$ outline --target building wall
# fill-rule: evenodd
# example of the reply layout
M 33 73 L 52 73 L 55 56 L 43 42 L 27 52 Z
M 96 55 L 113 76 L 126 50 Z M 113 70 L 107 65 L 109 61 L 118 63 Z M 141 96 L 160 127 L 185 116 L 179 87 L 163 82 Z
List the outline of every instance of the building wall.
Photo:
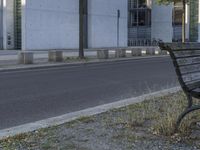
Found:
M 190 40 L 192 42 L 200 42 L 200 0 L 194 1 L 196 0 L 191 0 L 187 6 L 186 4 L 186 39 Z M 194 23 L 194 19 L 195 18 L 191 18 L 191 14 L 193 13 L 194 14 L 196 15 L 196 20 Z M 191 36 L 194 36 L 192 33 L 193 33 L 197 34 L 195 36 L 196 36 L 196 40 L 193 41 L 192 38 L 195 38 Z M 196 10 L 195 14 L 194 12 L 195 10 L 196 9 L 191 6 L 195 5 L 197 10 Z M 190 28 L 196 28 L 196 29 L 195 30 L 197 31 L 191 31 L 192 29 Z M 195 26 L 194 24 L 196 21 L 196 27 Z M 194 4 L 191 3 L 196 3 L 196 5 Z M 194 17 L 193 15 L 192 17 Z
M 188 4 L 186 6 L 186 39 L 189 40 L 189 32 L 190 28 L 189 30 L 190 26 L 190 8 Z
M 199 28 L 198 30 L 199 22 L 199 2 L 196 0 L 190 0 L 190 5 L 189 3 L 190 9 L 190 22 L 189 31 L 190 29 L 189 38 L 190 42 L 197 42 L 198 40 L 198 32 Z
M 79 3 L 78 5 L 79 0 L 24 0 L 25 4 L 23 7 L 22 32 L 23 41 L 22 46 L 22 50 L 28 50 L 33 49 L 31 50 L 42 49 L 57 49 L 74 48 L 78 48 L 79 30 Z
M 172 13 L 173 5 L 167 5 L 169 6 L 163 5 L 157 5 L 154 0 L 152 7 L 152 39 L 160 39 L 164 41 L 165 42 L 172 42 L 173 33 L 172 20 Z
M 6 49 L 13 49 L 14 47 L 14 0 L 3 0 L 3 48 Z
M 200 42 L 200 0 L 198 0 L 198 41 L 196 42 Z
M 127 46 L 128 36 L 128 0 L 88 0 L 88 43 L 89 47 L 113 47 L 117 46 L 117 10 L 120 10 L 120 14 L 121 14 L 119 22 L 120 22 L 119 29 L 119 46 L 124 47 L 122 46 Z
M 196 42 L 200 42 L 200 0 L 198 0 L 198 41 Z
M 62 49 L 79 48 L 79 0 L 23 0 L 25 5 L 23 6 L 22 25 L 22 49 L 27 50 L 50 49 Z M 90 48 L 103 47 L 110 47 L 117 46 L 117 10 L 120 9 L 121 11 L 120 26 L 120 46 L 127 46 L 127 2 L 123 0 L 88 0 L 88 44 Z
M 3 49 L 3 0 L 0 0 L 0 49 Z

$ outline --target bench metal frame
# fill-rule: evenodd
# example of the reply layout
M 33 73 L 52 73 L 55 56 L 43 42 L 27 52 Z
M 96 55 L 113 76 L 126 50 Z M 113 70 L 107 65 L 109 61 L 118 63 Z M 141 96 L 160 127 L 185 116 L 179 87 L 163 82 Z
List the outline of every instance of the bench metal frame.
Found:
M 172 57 L 173 62 L 179 82 L 183 90 L 187 97 L 188 103 L 188 104 L 184 112 L 181 113 L 177 120 L 175 128 L 175 132 L 177 132 L 182 121 L 185 116 L 190 113 L 197 110 L 200 110 L 200 105 L 193 105 L 193 98 L 197 98 L 200 99 L 200 97 L 198 96 L 194 96 L 189 89 L 183 79 L 182 76 L 181 69 L 180 71 L 179 65 L 177 61 L 177 58 L 174 53 L 176 50 L 176 52 L 181 50 L 182 51 L 199 50 L 200 52 L 200 44 L 194 43 L 159 43 L 159 48 L 160 46 L 161 50 L 165 50 L 169 52 L 171 59 Z M 187 44 L 190 45 L 187 49 Z M 194 44 L 194 47 L 190 46 L 193 44 Z M 200 88 L 200 84 L 199 82 L 199 86 Z M 199 58 L 200 56 L 200 55 L 198 56 Z M 189 55 L 188 58 L 190 57 Z M 199 64 L 200 66 L 200 63 Z

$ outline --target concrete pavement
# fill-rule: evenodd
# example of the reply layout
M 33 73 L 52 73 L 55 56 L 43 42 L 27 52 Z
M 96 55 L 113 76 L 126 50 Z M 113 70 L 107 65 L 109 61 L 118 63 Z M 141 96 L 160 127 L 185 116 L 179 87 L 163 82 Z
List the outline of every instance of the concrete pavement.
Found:
M 122 99 L 133 97 L 160 90 L 176 86 L 178 85 L 172 63 L 168 57 L 161 58 L 150 58 L 144 59 L 102 63 L 96 64 L 82 64 L 74 66 L 63 66 L 52 68 L 28 70 L 18 70 L 6 72 L 0 72 L 0 121 L 1 119 L 0 129 L 3 129 L 11 127 L 60 115 L 100 105 L 118 101 Z
M 18 52 L 21 52 L 18 50 L 0 50 L 0 61 L 11 60 L 17 60 L 17 56 Z M 34 53 L 34 57 L 37 59 L 48 58 L 48 51 L 29 51 Z M 70 57 L 74 57 L 78 56 L 78 50 L 64 50 L 64 51 L 63 55 L 66 56 Z M 96 54 L 97 52 L 93 50 L 86 50 L 85 53 L 86 56 L 96 56 Z

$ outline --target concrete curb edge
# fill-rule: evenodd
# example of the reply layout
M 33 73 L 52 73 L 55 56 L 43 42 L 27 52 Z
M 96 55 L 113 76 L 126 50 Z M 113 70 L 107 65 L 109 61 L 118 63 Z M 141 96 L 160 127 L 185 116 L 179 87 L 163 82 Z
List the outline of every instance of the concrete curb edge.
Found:
M 128 58 L 114 59 L 110 59 L 98 61 L 88 62 L 84 62 L 68 63 L 60 63 L 48 64 L 44 64 L 36 65 L 38 64 L 32 65 L 22 66 L 18 67 L 18 66 L 7 68 L 0 68 L 0 72 L 18 71 L 25 70 L 30 70 L 41 69 L 52 68 L 59 67 L 76 66 L 84 65 L 95 64 L 100 64 L 113 62 L 122 61 L 136 60 L 147 59 L 157 58 L 170 57 L 167 55 L 160 55 L 158 56 L 150 56 L 140 57 Z
M 103 113 L 113 109 L 118 108 L 124 107 L 132 104 L 141 102 L 145 100 L 149 100 L 153 97 L 158 97 L 167 95 L 171 93 L 175 93 L 181 90 L 181 88 L 179 87 L 175 87 L 173 88 L 167 89 L 155 92 L 149 94 L 145 94 L 141 96 L 133 98 L 126 99 L 119 101 L 90 108 L 83 110 L 75 112 L 69 113 L 59 116 L 43 120 L 14 127 L 6 129 L 0 130 L 0 139 L 2 139 L 13 136 L 25 133 L 30 132 L 43 128 L 45 128 L 58 125 L 69 122 L 84 116 L 91 116 Z

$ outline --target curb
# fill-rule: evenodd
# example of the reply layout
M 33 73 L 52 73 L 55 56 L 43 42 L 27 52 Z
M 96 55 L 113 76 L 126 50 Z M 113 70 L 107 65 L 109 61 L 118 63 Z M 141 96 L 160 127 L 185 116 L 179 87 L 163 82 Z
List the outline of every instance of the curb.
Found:
M 84 116 L 91 116 L 103 113 L 108 111 L 112 109 L 124 107 L 132 104 L 141 102 L 145 100 L 149 100 L 153 97 L 158 97 L 167 95 L 171 93 L 175 93 L 181 90 L 181 88 L 179 87 L 176 87 L 172 88 L 163 90 L 148 94 L 145 94 L 141 96 L 133 98 L 125 99 L 120 101 L 102 105 L 75 112 L 69 113 L 59 116 L 43 120 L 35 122 L 22 125 L 6 129 L 0 130 L 0 139 L 2 139 L 17 135 L 25 133 L 30 132 L 43 128 L 47 128 L 52 126 L 61 125 L 61 124 L 69 122 Z
M 125 61 L 136 60 L 146 59 L 157 58 L 170 57 L 167 55 L 163 55 L 159 56 L 152 56 L 136 57 L 129 58 L 113 59 L 104 60 L 89 62 L 84 62 L 68 63 L 61 63 L 47 64 L 43 64 L 37 65 L 37 64 L 30 66 L 29 65 L 25 66 L 18 66 L 16 65 L 15 67 L 5 68 L 0 68 L 0 72 L 18 71 L 25 70 L 29 70 L 44 69 L 48 69 L 58 67 L 65 67 L 69 66 L 74 67 L 84 65 L 97 64 L 101 64 L 115 62 Z

